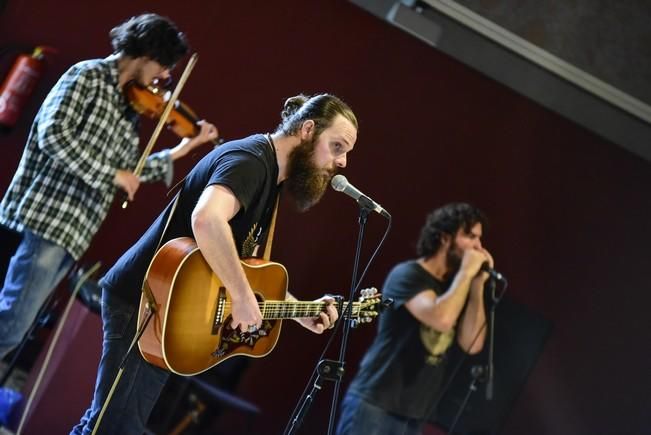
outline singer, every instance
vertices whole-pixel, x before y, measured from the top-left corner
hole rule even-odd
[[[435,411],[446,367],[446,354],[454,338],[464,351],[473,354],[481,351],[485,338],[485,313],[483,299],[483,287],[489,276],[481,267],[493,267],[493,258],[482,245],[481,240],[485,217],[481,211],[469,204],[453,203],[434,210],[428,217],[417,244],[417,258],[400,263],[390,272],[383,286],[383,295],[394,300],[393,305],[380,316],[377,336],[366,353],[343,401],[337,431],[338,435],[365,435],[420,434],[424,424]]]
[[[136,331],[137,310],[143,278],[158,245],[180,236],[193,237],[210,267],[222,280],[232,300],[232,327],[252,333],[262,325],[262,316],[254,294],[241,266],[239,257],[261,256],[272,225],[274,209],[279,192],[283,188],[288,192],[300,210],[306,210],[320,200],[337,168],[346,167],[347,153],[352,150],[357,138],[357,120],[351,109],[337,97],[327,94],[310,97],[300,95],[287,99],[281,114],[282,121],[273,134],[258,134],[224,144],[206,155],[190,172],[182,185],[175,210],[170,204],[135,245],[124,254],[102,279],[102,316],[104,324],[104,346],[92,404],[72,434],[89,433],[97,423],[100,411],[107,398],[121,361]],[[149,415],[168,377],[168,372],[147,363],[137,350],[129,355],[123,374],[99,424],[98,434],[142,434]],[[299,319],[300,324],[315,333],[322,333],[337,321],[338,313],[333,303],[317,318]]]

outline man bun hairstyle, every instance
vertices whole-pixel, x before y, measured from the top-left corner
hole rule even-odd
[[[283,109],[281,112],[281,118],[283,122],[289,119],[293,115],[308,101],[310,97],[303,94],[300,94],[289,98],[285,101]]]
[[[350,107],[338,97],[330,94],[322,94],[311,96],[307,96],[303,94],[299,94],[286,100],[281,113],[281,122],[276,130],[286,135],[293,135],[298,132],[305,121],[309,120],[313,120],[315,124],[315,137],[317,137],[322,131],[330,126],[335,118],[339,115],[343,116],[351,122],[355,129],[358,129],[358,123],[355,115]]]
[[[120,52],[133,58],[146,57],[155,61],[167,68],[172,68],[188,51],[188,44],[185,35],[177,29],[174,23],[167,18],[153,13],[147,13],[132,17],[112,29],[109,34],[114,52]]]
[[[443,234],[448,234],[453,238],[461,227],[468,234],[476,223],[481,223],[484,228],[487,221],[483,212],[477,208],[467,203],[450,203],[433,211],[428,216],[425,224],[421,230],[420,236],[417,245],[417,256],[427,258],[437,253],[441,246]]]

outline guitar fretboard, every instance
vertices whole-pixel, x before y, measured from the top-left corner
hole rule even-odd
[[[277,301],[272,300],[268,301],[259,302],[259,308],[262,314],[263,319],[287,319],[309,317],[318,317],[320,312],[324,312],[327,303],[321,302],[293,301]],[[358,302],[353,302],[350,315],[352,317],[356,317],[359,313],[361,304]],[[349,302],[344,302],[342,306],[342,312],[346,312]],[[230,303],[228,303],[226,308],[230,308]]]
[[[264,319],[282,319],[308,317],[316,317],[325,310],[326,303],[322,302],[288,301],[265,301],[259,304]],[[358,303],[353,303],[351,316],[355,316],[358,311]],[[349,302],[343,302],[342,312],[346,311]]]

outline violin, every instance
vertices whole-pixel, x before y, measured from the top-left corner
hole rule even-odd
[[[138,113],[152,119],[158,120],[163,113],[164,109],[171,96],[171,91],[154,85],[143,86],[132,80],[124,86],[124,92],[132,107]],[[200,125],[197,123],[201,120],[190,107],[178,100],[176,100],[165,123],[167,127],[180,137],[195,137],[200,131]],[[215,145],[221,144],[224,140],[217,138],[212,141]]]

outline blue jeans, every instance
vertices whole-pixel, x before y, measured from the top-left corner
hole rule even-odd
[[[347,392],[341,406],[341,413],[336,432],[337,435],[421,435],[424,423],[420,420],[407,418],[389,413],[383,409],[368,402],[356,395]]]
[[[74,261],[70,254],[63,248],[34,234],[25,229],[22,240],[10,261],[3,288],[0,293],[0,359],[4,357],[21,342],[23,338],[36,318],[40,308],[73,265]]]
[[[149,364],[141,356],[136,344],[128,357],[124,370],[102,419],[99,424],[97,434],[142,435],[150,414],[169,376],[169,372]],[[118,372],[123,358],[135,334],[138,315],[137,306],[127,303],[109,291],[102,290],[103,350],[98,371],[94,394],[91,405],[81,419],[80,423],[72,429],[71,434],[90,434],[93,428]]]

